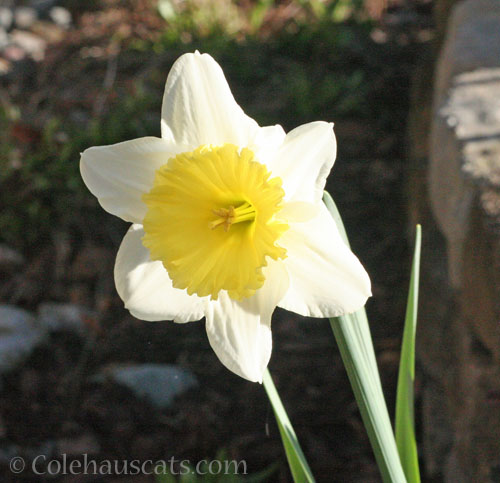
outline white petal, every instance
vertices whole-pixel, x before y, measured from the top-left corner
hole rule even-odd
[[[319,203],[314,204],[312,203],[300,201],[294,201],[290,202],[285,202],[282,209],[276,214],[277,218],[286,222],[291,223],[297,222],[302,223],[310,220],[317,216],[319,211]]]
[[[252,144],[248,146],[254,153],[258,162],[268,165],[272,162],[283,143],[286,137],[286,134],[280,125],[271,126],[261,127],[257,132]]]
[[[205,302],[203,298],[188,295],[186,291],[173,288],[167,272],[160,261],[150,261],[149,252],[142,244],[141,239],[145,235],[141,225],[132,225],[122,242],[117,255],[114,272],[117,291],[131,314],[139,319],[148,321],[171,320],[178,322],[186,322],[200,319],[204,316],[203,307]]]
[[[82,153],[80,163],[80,169],[82,177],[89,190],[98,198],[100,204],[105,210],[130,222],[142,223],[146,210],[146,206],[140,197],[152,187],[156,169],[166,163],[168,159],[178,153],[177,149],[182,149],[163,139],[152,137],[145,137],[108,146],[92,147]]]
[[[189,145],[191,150],[203,144],[220,145],[224,143],[231,143],[241,147],[248,146],[254,138],[258,130],[258,125],[254,120],[245,115],[234,99],[222,70],[212,57],[207,54],[202,54],[196,53],[183,55],[175,62],[168,76],[163,99],[162,114],[162,137],[170,138],[172,135],[176,142]]]
[[[322,317],[332,317],[353,312],[363,306],[371,293],[369,276],[357,258],[344,243],[331,216],[322,202],[318,215],[309,222],[292,224],[280,239],[280,244],[286,248],[288,257],[284,261],[290,275],[290,287],[278,306],[305,316]]]
[[[220,292],[218,300],[210,302],[206,310],[206,326],[209,342],[222,363],[229,369],[238,375],[253,382],[262,382],[263,373],[269,361],[272,349],[271,322],[271,316],[277,304],[287,289],[289,281],[286,270],[281,262],[270,262],[264,271],[266,278],[264,286],[251,297],[239,302],[231,299],[226,292]]]
[[[314,202],[321,200],[326,180],[335,160],[336,154],[336,142],[333,130],[333,124],[319,121],[306,124],[294,129],[287,134],[283,144],[269,166],[274,176],[278,176],[282,179],[285,192],[285,200],[290,200]]]

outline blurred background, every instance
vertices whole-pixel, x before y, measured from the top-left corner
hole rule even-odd
[[[254,481],[291,482],[274,416],[261,385],[247,382],[223,368],[208,345],[203,321],[182,325],[142,322],[128,315],[114,289],[113,260],[128,225],[103,211],[79,176],[79,153],[88,147],[159,134],[162,92],[168,71],[178,55],[198,49],[211,54],[221,64],[238,104],[261,125],[281,124],[286,130],[314,120],[334,121],[339,155],[327,185],[343,216],[353,248],[372,278],[373,294],[367,308],[389,408],[392,414],[415,222],[424,222],[425,286],[421,344],[422,355],[416,389],[418,435],[425,481],[500,481],[493,437],[472,456],[489,462],[486,469],[468,463],[463,471],[460,454],[469,452],[477,438],[469,432],[455,445],[460,398],[446,388],[456,388],[456,379],[447,379],[448,368],[460,368],[458,350],[448,349],[444,363],[441,357],[449,332],[457,287],[448,280],[448,240],[425,194],[429,164],[428,140],[432,118],[432,98],[446,91],[446,83],[433,90],[433,75],[453,4],[462,2],[417,0],[0,0],[0,441],[0,472],[7,481],[46,481],[28,470],[14,476],[9,469],[10,458],[19,455],[29,462],[36,457],[81,459],[84,453],[95,459],[169,459],[196,461],[219,458],[245,460]],[[328,323],[277,310],[273,324],[274,349],[270,369],[314,474],[321,482],[376,482],[381,480]],[[150,476],[55,475],[50,481],[156,481]],[[470,343],[492,380],[496,365],[494,353],[479,335]],[[471,406],[497,415],[500,392],[492,382]],[[491,279],[492,262],[478,278],[482,283]],[[483,329],[484,338],[491,340],[492,327]]]

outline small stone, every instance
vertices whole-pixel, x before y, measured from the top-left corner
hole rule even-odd
[[[6,75],[11,71],[12,67],[11,63],[6,59],[0,58],[0,76],[5,75]]]
[[[89,432],[76,437],[59,439],[56,443],[56,454],[71,456],[80,456],[84,454],[91,455],[99,454],[101,448],[99,442],[95,436]]]
[[[7,30],[12,26],[13,18],[13,13],[11,9],[4,7],[0,7],[0,25],[3,29]]]
[[[10,272],[22,266],[25,262],[24,258],[21,254],[5,244],[0,244],[0,271],[5,273]],[[2,32],[0,29],[0,47],[1,43]]]
[[[53,22],[59,26],[65,28],[69,28],[72,22],[72,17],[70,12],[65,8],[60,6],[56,6],[50,9],[49,15]]]
[[[66,331],[75,332],[81,335],[85,334],[87,330],[84,318],[91,314],[87,310],[80,306],[72,304],[58,303],[46,302],[48,303],[42,303],[38,308],[38,322],[40,326],[51,332]]]
[[[8,465],[14,456],[19,456],[20,450],[19,446],[10,442],[6,441],[0,444],[0,466],[4,466]]]
[[[30,32],[19,30],[15,30],[11,32],[11,39],[17,46],[21,48],[36,61],[42,61],[45,55],[45,50],[47,46],[47,42],[41,37]]]
[[[40,456],[44,456],[46,458],[41,458],[43,462],[43,460],[48,461],[54,457],[55,457],[55,442],[52,440],[48,440],[42,442],[36,446],[30,447],[22,447],[21,451],[26,460],[31,461]]]
[[[34,8],[30,7],[17,7],[14,12],[14,18],[16,26],[23,29],[29,29],[36,21],[38,17],[38,13]]]
[[[0,50],[4,48],[9,44],[10,40],[9,36],[5,29],[4,28],[0,26]]]
[[[169,407],[172,403],[175,397],[198,385],[196,378],[190,371],[174,365],[162,364],[136,364],[138,365],[116,366],[107,366],[101,373],[101,377],[107,378],[118,384],[126,387],[135,393],[138,397],[146,399],[156,407],[162,409]]]
[[[26,58],[26,52],[20,47],[19,46],[10,44],[5,47],[3,51],[3,54],[7,61],[18,62]]]
[[[41,20],[36,22],[30,30],[33,33],[44,39],[49,44],[60,42],[63,40],[66,34],[66,29],[59,26],[48,20]]]
[[[37,325],[33,316],[26,311],[13,306],[3,305],[0,308],[0,373],[5,373],[15,368],[19,365],[31,354],[35,347],[44,341],[46,333]]]

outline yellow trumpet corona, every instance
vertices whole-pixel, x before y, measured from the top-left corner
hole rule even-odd
[[[168,272],[174,287],[187,290],[188,294],[209,295],[215,300],[221,290],[226,290],[231,298],[238,300],[250,296],[264,284],[265,278],[261,269],[267,265],[266,258],[284,259],[287,251],[278,245],[278,239],[289,226],[277,218],[284,194],[281,179],[277,177],[271,178],[266,166],[256,161],[253,152],[247,148],[240,149],[231,143],[220,146],[202,145],[193,151],[182,153],[172,158],[156,172],[153,188],[142,197],[148,208],[144,221],[145,236],[142,243],[149,249],[153,260],[160,260]]]

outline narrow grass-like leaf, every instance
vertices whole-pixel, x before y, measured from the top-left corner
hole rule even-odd
[[[285,409],[281,401],[268,370],[266,369],[263,379],[263,384],[269,399],[272,405],[290,468],[293,478],[296,483],[309,483],[315,481],[309,466],[299,444],[297,437],[288,417]]]
[[[406,482],[395,440],[382,389],[366,313],[364,308],[354,313],[330,319],[330,323],[338,345],[366,429],[384,482],[389,483],[402,483]],[[325,191],[323,199],[347,245],[348,241],[342,221],[335,204],[329,194]]]
[[[416,228],[415,247],[410,282],[406,312],[398,379],[396,406],[395,428],[396,442],[405,474],[409,483],[420,483],[420,477],[417,447],[415,435],[414,410],[415,349],[415,343],[417,320],[418,293],[421,241],[421,228],[418,224]]]

